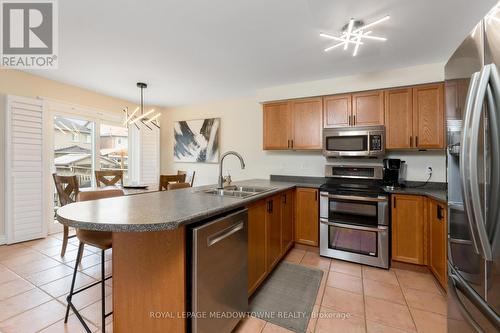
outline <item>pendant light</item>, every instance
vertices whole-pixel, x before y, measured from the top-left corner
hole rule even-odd
[[[154,129],[149,125],[151,125],[159,129],[160,125],[158,119],[161,115],[160,111],[155,114],[154,108],[144,113],[144,91],[147,87],[147,84],[142,82],[137,82],[137,86],[140,90],[140,104],[130,115],[129,112],[128,107],[124,108],[125,118],[123,125],[128,127],[132,126],[136,126],[137,129],[141,129],[142,125],[150,130]]]

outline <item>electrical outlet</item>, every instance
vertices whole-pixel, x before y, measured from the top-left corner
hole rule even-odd
[[[426,169],[426,174],[429,176],[431,176],[433,171],[431,166],[427,166]]]

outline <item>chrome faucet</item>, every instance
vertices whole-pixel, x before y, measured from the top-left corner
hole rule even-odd
[[[218,185],[218,189],[223,189],[224,179],[222,175],[223,169],[223,161],[225,157],[229,155],[233,155],[239,158],[241,164],[241,168],[244,169],[245,169],[245,163],[241,155],[238,153],[234,151],[228,151],[224,153],[223,153],[220,159],[219,172]]]

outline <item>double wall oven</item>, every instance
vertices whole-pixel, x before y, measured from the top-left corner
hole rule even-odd
[[[327,165],[325,174],[330,180],[321,186],[320,191],[320,255],[389,269],[389,243],[390,239],[389,224],[389,214],[388,197],[382,189],[383,167],[379,165]]]

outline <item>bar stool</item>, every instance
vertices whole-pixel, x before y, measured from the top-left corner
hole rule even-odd
[[[112,233],[110,232],[93,231],[78,229],[76,231],[76,236],[79,240],[79,246],[72,279],[70,292],[67,298],[67,308],[64,322],[67,323],[70,309],[71,308],[88,333],[92,333],[72,301],[72,297],[77,294],[101,283],[101,306],[102,332],[105,333],[105,318],[109,316],[114,312],[105,313],[105,281],[111,278],[112,276],[105,277],[105,250],[112,248]],[[101,251],[101,280],[74,291],[75,286],[76,276],[81,257],[82,257],[85,244],[99,248]],[[112,189],[110,190],[80,192],[78,195],[78,201],[96,200],[100,199],[121,196],[125,195],[121,189]]]

